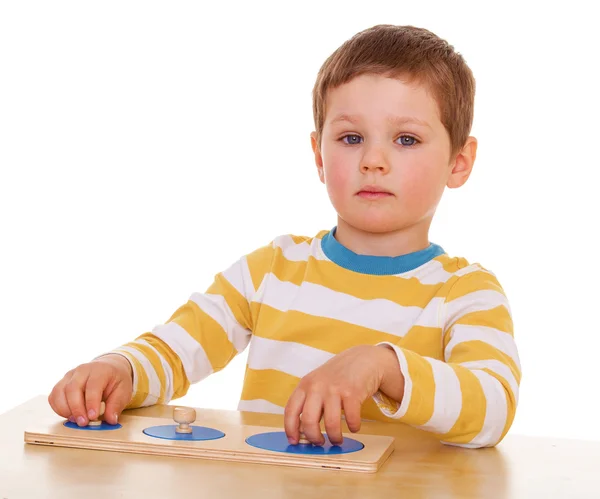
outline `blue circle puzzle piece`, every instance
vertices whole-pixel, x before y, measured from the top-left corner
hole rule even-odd
[[[114,425],[107,423],[104,421],[101,422],[101,425],[97,426],[84,426],[80,427],[75,423],[68,421],[64,422],[64,426],[72,429],[94,431],[99,431],[114,430],[118,429],[122,427],[122,425],[118,423]]]
[[[192,433],[177,433],[175,430],[178,425],[161,425],[147,428],[143,430],[143,433],[149,436],[157,438],[172,440],[197,441],[208,440],[213,440],[221,438],[225,436],[223,432],[211,428],[199,426],[190,426]]]
[[[266,450],[296,454],[323,455],[335,455],[355,452],[363,449],[365,445],[356,440],[345,437],[341,445],[333,445],[325,434],[323,435],[325,439],[325,443],[321,446],[310,444],[299,444],[293,445],[289,443],[285,432],[270,432],[253,435],[245,440],[251,446]]]

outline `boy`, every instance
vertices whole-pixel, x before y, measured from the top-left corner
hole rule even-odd
[[[379,25],[365,30],[344,43],[322,65],[313,92],[314,132],[310,135],[318,173],[339,216],[336,227],[312,237],[283,236],[245,256],[217,276],[205,294],[196,293],[165,323],[134,340],[67,373],[49,395],[50,406],[60,415],[84,425],[97,414],[101,399],[106,401],[105,420],[114,424],[123,409],[168,402],[184,395],[190,385],[225,367],[236,354],[250,347],[239,410],[283,413],[289,443],[298,443],[300,428],[311,443],[322,444],[321,419],[330,442],[342,443],[342,411],[350,432],[359,431],[361,418],[409,424],[435,433],[442,443],[474,448],[497,445],[510,429],[516,410],[521,372],[509,304],[496,276],[481,266],[450,255],[427,238],[431,220],[445,188],[460,188],[470,176],[476,154],[477,140],[470,136],[475,86],[471,70],[451,46],[427,30],[408,26]]]

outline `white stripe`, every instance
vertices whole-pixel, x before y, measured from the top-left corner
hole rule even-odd
[[[454,275],[448,272],[443,268],[443,264],[438,260],[431,260],[425,264],[410,271],[395,275],[395,277],[406,280],[416,278],[421,284],[430,285],[440,284],[445,282]]]
[[[280,281],[275,275],[269,274],[261,286],[256,298],[264,304],[284,312],[292,310],[319,317],[329,318],[403,337],[413,326],[440,327],[440,310],[444,302],[444,298],[433,298],[424,309],[417,306],[402,306],[389,300],[383,299],[364,300],[350,295],[332,290],[323,286],[304,281],[300,287],[294,283]]]
[[[138,360],[142,366],[149,380],[149,392],[146,398],[142,404],[142,406],[154,405],[158,401],[160,394],[160,381],[154,368],[150,362],[143,353],[136,349],[125,345],[118,348],[119,350],[127,352]]]
[[[164,403],[168,403],[172,399],[173,393],[173,373],[170,365],[159,352],[159,351],[144,339],[139,339],[134,341],[134,343],[138,343],[147,347],[153,350],[160,360],[163,369],[165,374],[165,399]]]
[[[463,316],[470,313],[481,311],[490,310],[499,306],[505,306],[510,314],[507,298],[500,292],[492,290],[479,290],[465,295],[446,303],[446,318],[444,330]]]
[[[213,372],[212,366],[202,346],[183,328],[173,321],[169,323],[157,326],[151,332],[165,342],[175,353],[180,358],[187,377],[190,383],[195,383],[205,378]]]
[[[383,342],[378,344],[379,345],[385,344],[391,346],[394,350],[397,356],[400,366],[400,370],[404,378],[404,392],[400,406],[394,414],[381,406],[380,409],[384,415],[390,418],[397,419],[404,417],[409,407],[412,394],[412,380],[409,373],[407,360],[402,350],[394,344],[387,342]],[[378,404],[383,404],[384,402],[379,392],[376,392],[373,396],[374,401]]]
[[[479,434],[468,443],[469,447],[474,448],[494,445],[499,441],[505,426],[508,412],[507,407],[505,391],[499,381],[488,373],[480,371],[473,371],[474,375],[479,379],[486,399],[486,411],[483,426]]]
[[[429,421],[425,424],[417,427],[428,431],[434,431],[438,433],[446,433],[450,431],[458,419],[462,408],[462,393],[459,379],[454,369],[442,362],[431,358],[423,357],[430,363],[433,372],[435,392],[433,413]]]
[[[467,325],[457,324],[452,329],[451,339],[448,344],[444,353],[446,362],[450,362],[451,353],[455,346],[463,342],[478,340],[486,343],[501,351],[512,359],[521,371],[519,354],[514,339],[510,334],[497,329],[483,326]]]
[[[315,237],[310,244],[306,241],[297,244],[290,235],[283,235],[276,238],[273,242],[274,247],[280,247],[286,260],[293,261],[308,261],[310,256],[321,260],[326,258],[322,251],[319,252],[321,240]]]
[[[234,346],[238,353],[244,350],[247,346],[251,336],[251,332],[238,323],[225,299],[222,295],[211,294],[193,293],[190,298],[203,311],[219,324],[226,333],[229,340]]]
[[[313,347],[298,343],[275,340],[254,336],[249,349],[247,364],[249,368],[256,370],[272,369],[277,370],[289,375],[295,376],[300,378],[322,365],[335,355]]]
[[[467,368],[476,372],[475,370],[487,369],[504,378],[509,385],[516,402],[518,401],[519,395],[519,387],[512,372],[508,366],[497,360],[480,360],[478,361],[474,361],[464,362],[456,364]]]
[[[454,272],[454,276],[461,277],[474,272],[480,272],[485,273],[495,278],[496,276],[491,272],[482,268],[480,265],[475,263]]]
[[[255,291],[248,265],[246,257],[242,257],[242,258],[225,270],[222,274],[229,283],[246,299],[248,303],[252,300]]]
[[[253,400],[240,400],[238,406],[238,411],[255,412],[265,413],[284,414],[284,408],[263,399],[255,399]]]

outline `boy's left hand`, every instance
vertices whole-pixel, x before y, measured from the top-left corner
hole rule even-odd
[[[303,377],[288,401],[284,413],[285,432],[291,445],[299,442],[300,424],[307,439],[315,445],[322,445],[325,441],[321,432],[320,422],[323,417],[326,432],[332,444],[338,445],[343,442],[341,426],[341,412],[343,408],[348,429],[353,433],[359,431],[361,423],[361,407],[363,402],[380,388],[386,376],[404,384],[395,352],[390,347],[382,346],[360,345],[343,351],[318,368]]]

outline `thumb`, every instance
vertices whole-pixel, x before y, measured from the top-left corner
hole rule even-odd
[[[117,424],[120,416],[122,412],[130,401],[132,393],[128,386],[122,383],[118,383],[114,388],[107,396],[105,403],[105,409],[104,420],[110,424]]]

